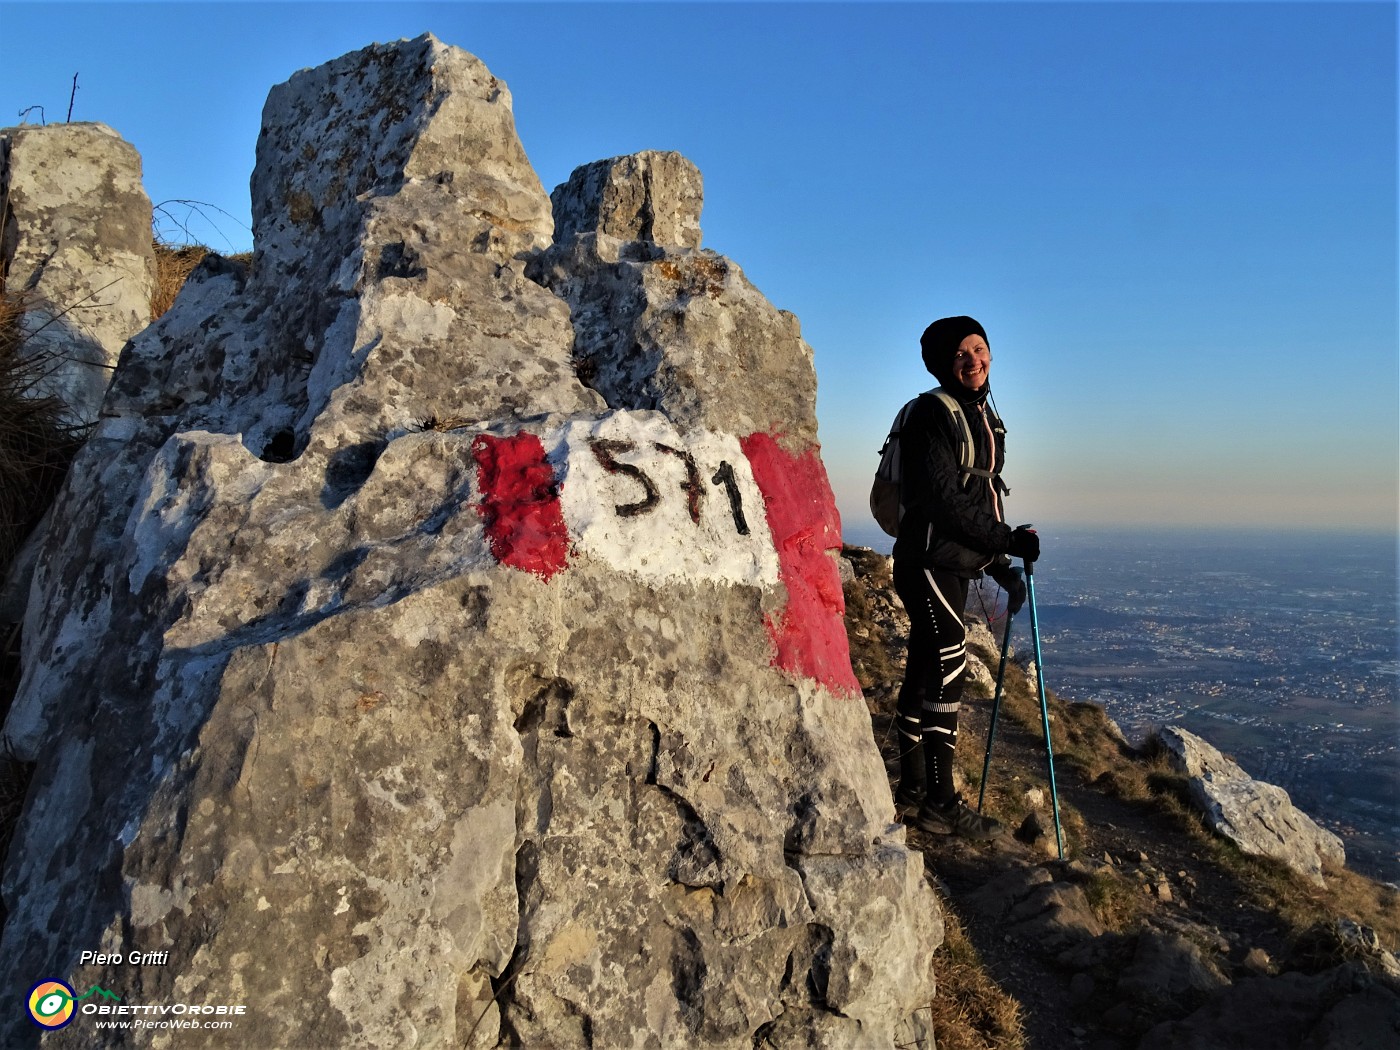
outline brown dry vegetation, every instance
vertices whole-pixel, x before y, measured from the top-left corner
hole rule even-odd
[[[1109,931],[1121,933],[1138,928],[1140,918],[1144,909],[1144,898],[1138,887],[1116,871],[1110,870],[1098,870],[1084,886],[1086,898],[1096,918]]]
[[[945,927],[944,940],[933,956],[937,979],[937,993],[931,1005],[934,1036],[939,1050],[1023,1050],[1027,1045],[1019,1003],[1002,989],[991,977],[945,896],[939,893]]]
[[[151,305],[151,319],[156,320],[167,312],[192,271],[210,251],[202,245],[173,246],[155,239],[153,243],[155,262],[155,284]]]

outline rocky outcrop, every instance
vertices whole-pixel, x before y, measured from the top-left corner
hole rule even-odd
[[[1117,982],[1117,991],[1124,997],[1160,1007],[1164,1004],[1181,1004],[1193,998],[1199,998],[1229,987],[1231,982],[1197,945],[1179,934],[1148,930],[1139,935],[1132,960]]]
[[[39,565],[25,632],[25,675],[4,742],[37,768],[0,889],[11,912],[0,947],[0,980],[27,987],[45,975],[116,992],[127,1003],[244,1004],[233,1035],[245,1046],[877,1046],[921,1040],[941,922],[918,855],[906,849],[846,650],[835,556],[840,531],[815,440],[812,362],[795,319],[771,307],[730,261],[699,248],[700,176],[680,156],[650,153],[587,166],[549,201],[518,144],[506,87],[473,57],[429,37],[365,50],[297,75],[269,95],[254,178],[255,261],[250,275],[217,258],[201,266],[171,310],[124,351],[98,428],[74,467]],[[0,1043],[22,1046],[35,1027],[15,1014],[0,1019]],[[102,1045],[81,1017],[66,1037],[74,1045]]]
[[[1164,1021],[1148,1031],[1139,1044],[1140,1050],[1221,1050],[1244,1046],[1302,1048],[1379,1048],[1400,1045],[1400,983],[1378,978],[1360,963],[1346,963],[1317,974],[1288,973],[1275,977],[1258,977],[1242,980],[1227,993],[1218,995],[1180,1021]]]
[[[153,283],[152,207],[141,183],[141,161],[137,151],[108,126],[98,123],[72,123],[49,126],[23,126],[0,129],[0,195],[3,236],[0,240],[0,272],[6,293],[20,298],[26,308],[19,321],[24,331],[23,353],[41,361],[35,395],[56,396],[67,405],[74,423],[90,423],[95,419],[114,366],[125,342],[150,324]]]
[[[816,446],[815,374],[795,316],[773,308],[731,260],[698,248],[701,175],[688,161],[674,153],[649,152],[587,164],[551,194],[556,225],[555,244],[533,263],[530,274],[569,303],[574,333],[573,352],[583,380],[613,407],[660,411],[678,425],[738,434],[770,433],[794,455]]]
[[[1165,727],[1156,736],[1171,757],[1173,766],[1190,778],[1192,796],[1212,829],[1237,844],[1244,853],[1272,857],[1321,885],[1324,864],[1340,867],[1346,862],[1342,841],[1293,805],[1287,792],[1278,786],[1254,780],[1234,762],[1204,740],[1179,727]]]
[[[1033,866],[1022,862],[1009,865],[1004,873],[967,898],[969,906],[977,912],[1006,926],[1009,933],[1034,942],[1041,951],[1054,954],[1073,949],[1104,934],[1104,929],[1093,914],[1082,887],[1073,881],[1073,874],[1058,880],[1048,866]]]

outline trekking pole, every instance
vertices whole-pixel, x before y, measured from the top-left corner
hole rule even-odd
[[[1036,680],[1045,738],[1045,744],[1054,817],[1058,859],[1064,858],[1059,807],[1055,781],[1053,755],[1047,702],[1044,681],[1033,577],[1033,560],[1024,559],[1027,590],[1027,601],[1030,612],[1030,621],[1036,669]]]
[[[1008,656],[1012,616],[1008,608],[991,714],[977,807],[978,814],[982,812],[989,772],[990,762],[1000,703],[1003,692],[1004,675]]]

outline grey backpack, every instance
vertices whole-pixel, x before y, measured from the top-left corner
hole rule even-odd
[[[919,400],[926,396],[936,397],[952,416],[959,436],[959,458],[961,477],[964,485],[970,476],[990,477],[1005,492],[999,476],[974,466],[975,449],[969,425],[959,401],[939,386],[907,402],[896,416],[886,440],[880,451],[880,459],[870,493],[869,504],[872,515],[884,532],[897,538],[904,510],[901,494],[902,465],[899,437]],[[1001,421],[993,414],[997,428],[1004,431]]]

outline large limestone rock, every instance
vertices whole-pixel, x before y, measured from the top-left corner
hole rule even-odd
[[[137,150],[100,122],[53,125],[0,128],[0,201],[4,201],[0,261],[6,293],[21,297],[27,308],[20,322],[25,331],[24,352],[43,361],[46,375],[34,393],[59,397],[69,408],[73,423],[93,422],[124,343],[150,323],[153,284],[152,207],[141,183],[141,162]]]
[[[1236,843],[1246,853],[1274,858],[1318,884],[1323,884],[1323,865],[1341,866],[1346,862],[1342,841],[1295,807],[1284,788],[1252,779],[1241,767],[1203,739],[1179,727],[1167,727],[1157,732],[1158,739],[1166,748],[1175,768],[1189,776],[1193,798],[1213,830]]]
[[[888,1046],[930,1037],[921,1026],[941,924],[919,855],[906,849],[845,647],[835,554],[840,531],[815,441],[810,354],[792,317],[772,308],[731,262],[698,248],[699,174],[675,154],[643,154],[584,168],[550,203],[518,144],[506,87],[473,57],[428,37],[358,52],[294,77],[269,95],[253,184],[256,255],[251,275],[215,259],[198,271],[171,311],[124,352],[97,431],[75,465],[40,565],[25,630],[25,676],[4,743],[38,768],[0,887],[11,914],[0,943],[0,981],[21,988],[47,977],[110,990],[126,1004],[244,1005],[232,1036],[245,1046]],[[0,1045],[24,1045],[38,1030],[14,1011],[0,1017]],[[105,1045],[85,1014],[64,1037],[75,1046]],[[180,1031],[178,1046],[228,1045],[229,1032]],[[132,1032],[131,1045],[173,1046],[171,1031]],[[84,950],[122,957],[79,965]]]

